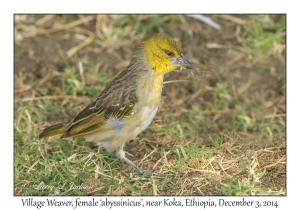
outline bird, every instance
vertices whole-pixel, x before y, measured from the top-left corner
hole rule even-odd
[[[86,141],[93,142],[97,145],[104,148],[108,153],[115,153],[118,158],[134,168],[140,175],[147,172],[134,164],[131,160],[127,158],[123,149],[126,142],[136,137],[149,126],[157,112],[161,97],[164,75],[180,67],[193,70],[193,66],[184,55],[180,46],[173,38],[165,34],[159,33],[148,36],[142,40],[132,55],[132,59],[126,68],[120,72],[110,84],[103,90],[101,94],[97,97],[87,106],[71,121],[54,125],[47,127],[40,133],[39,138],[44,138],[56,136],[62,136],[59,138],[67,138],[80,136],[84,137]]]

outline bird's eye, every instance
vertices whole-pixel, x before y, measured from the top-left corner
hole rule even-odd
[[[164,52],[169,56],[169,57],[174,56],[173,52],[167,50],[167,51]]]

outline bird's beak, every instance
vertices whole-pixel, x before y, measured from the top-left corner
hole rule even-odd
[[[194,69],[194,67],[192,65],[183,54],[180,55],[182,56],[178,58],[176,57],[175,57],[171,59],[171,63],[176,66],[183,67],[190,69]]]

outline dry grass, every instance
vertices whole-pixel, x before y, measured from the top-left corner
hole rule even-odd
[[[285,67],[285,36],[284,17],[280,15],[259,15],[255,16],[237,15],[209,15],[223,28],[218,31],[203,23],[189,17],[180,18],[175,15],[15,15],[15,62],[14,81],[15,101],[14,111],[15,159],[14,164],[15,195],[286,195],[286,125],[285,106],[286,100]],[[103,150],[88,143],[81,138],[62,140],[54,139],[37,139],[38,133],[48,125],[69,120],[97,96],[119,71],[126,67],[136,46],[145,35],[162,31],[172,36],[182,45],[184,53],[196,68],[194,72],[179,70],[166,75],[162,102],[158,113],[153,122],[146,131],[126,144],[125,150],[136,158],[134,162],[146,170],[157,169],[157,173],[149,177],[134,175],[131,168]]]

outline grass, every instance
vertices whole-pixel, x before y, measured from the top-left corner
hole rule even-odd
[[[209,16],[224,26],[222,31],[218,32],[202,23],[187,17],[188,26],[181,23],[177,15],[99,15],[80,25],[68,27],[72,21],[83,20],[85,15],[57,15],[43,25],[35,26],[25,22],[16,22],[16,34],[20,37],[15,45],[15,64],[14,151],[14,195],[21,195],[197,195],[285,195],[285,138],[286,127],[285,120],[285,73],[281,67],[285,68],[285,16],[272,17],[267,15],[236,16],[244,20],[244,25],[230,23],[221,16]],[[192,77],[190,72],[174,72],[166,76],[166,80],[188,79],[192,82],[165,84],[162,104],[156,117],[147,130],[126,144],[125,151],[135,156],[134,163],[146,170],[158,169],[157,173],[150,176],[132,174],[133,170],[115,156],[81,138],[69,139],[39,139],[38,134],[48,125],[70,120],[107,86],[119,71],[127,65],[136,46],[145,35],[157,32],[173,34],[181,42],[186,57],[191,58],[196,69]],[[52,23],[63,28],[59,31],[32,37],[34,56],[38,57],[46,52],[37,47],[40,39],[48,50],[46,60],[38,59],[27,53],[32,44],[26,36],[26,24],[36,27],[37,32],[53,28]],[[71,58],[60,53],[52,47],[59,43],[60,51],[65,52],[84,41],[85,30],[95,33],[93,43],[79,49]],[[234,48],[216,49],[205,48],[207,43],[216,43],[243,48],[242,52]],[[204,76],[201,62],[214,63],[210,74]],[[37,20],[43,16],[28,15],[16,20],[25,20],[29,18]],[[194,33],[193,37],[185,35],[186,27]],[[235,38],[230,38],[233,31],[237,31]]]
[[[252,49],[254,53],[264,53],[268,52],[273,49],[274,49],[274,47],[280,44],[285,44],[285,40],[282,36],[286,35],[285,34],[286,26],[286,16],[284,15],[281,16],[279,21],[275,22],[271,19],[269,15],[252,15],[250,16],[251,20],[251,27],[248,29],[246,33],[247,41],[248,46]]]

